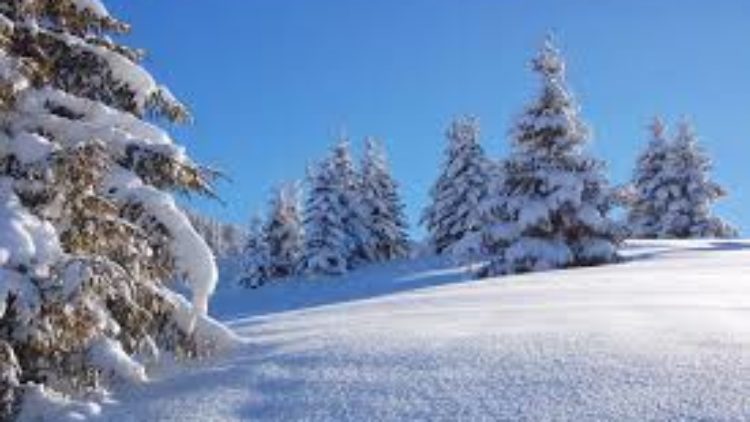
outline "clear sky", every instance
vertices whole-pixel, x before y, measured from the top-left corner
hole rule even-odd
[[[258,0],[180,1],[108,0],[110,11],[134,25],[128,43],[149,50],[146,66],[193,109],[195,124],[171,130],[198,161],[224,169],[233,182],[221,183],[218,190],[226,205],[205,201],[193,201],[193,205],[220,219],[243,223],[252,211],[262,209],[274,184],[303,177],[307,164],[324,155],[342,126],[357,146],[366,134],[384,138],[413,223],[427,200],[427,192],[438,171],[444,146],[443,133],[452,116],[468,112],[481,118],[483,144],[495,158],[507,151],[507,131],[513,117],[536,92],[536,82],[527,65],[547,31],[553,30],[568,61],[569,81],[582,106],[583,116],[595,133],[591,149],[608,162],[612,182],[625,182],[631,173],[634,158],[647,139],[645,127],[656,112],[672,122],[684,114],[692,117],[703,145],[714,157],[716,179],[727,187],[731,195],[718,206],[718,211],[750,234],[750,0]]]

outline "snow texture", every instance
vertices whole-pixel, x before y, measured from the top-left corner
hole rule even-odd
[[[50,265],[62,254],[54,228],[48,222],[43,222],[26,211],[13,191],[10,179],[6,178],[0,178],[0,267],[25,268],[45,273]],[[0,278],[0,293],[1,293],[6,282],[4,278]],[[4,295],[0,294],[0,299],[4,302]]]
[[[750,288],[745,280],[750,254],[750,241],[647,241],[631,242],[623,253],[630,261],[621,264],[467,282],[465,268],[450,268],[434,260],[394,263],[351,273],[345,283],[284,283],[257,290],[218,290],[214,309],[235,319],[231,325],[251,342],[235,354],[195,366],[187,373],[162,372],[149,384],[120,391],[121,403],[104,406],[99,420],[125,421],[354,420],[574,420],[578,421],[709,420],[743,420],[749,417],[750,330],[746,301]]]

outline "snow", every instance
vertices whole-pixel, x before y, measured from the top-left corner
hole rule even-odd
[[[738,420],[750,417],[750,402],[746,399],[750,381],[750,328],[747,301],[750,291],[746,275],[750,266],[750,241],[703,240],[699,241],[639,241],[629,243],[623,254],[629,259],[623,264],[469,281],[465,270],[432,258],[369,267],[325,283],[302,281],[274,284],[258,289],[219,288],[213,306],[247,342],[246,346],[217,359],[196,363],[186,372],[165,371],[153,375],[150,384],[128,387],[116,393],[120,403],[104,405],[99,420],[125,421],[344,420]]]
[[[18,416],[18,422],[34,422],[50,420],[57,422],[66,422],[81,421],[91,419],[101,414],[102,409],[100,405],[90,401],[83,402],[69,399],[58,393],[52,390],[44,388],[44,385],[36,384],[26,388],[24,396],[24,405],[21,412]]]
[[[26,211],[13,191],[11,179],[6,178],[0,178],[0,267],[14,266],[24,266],[39,271],[45,271],[47,265],[52,264],[57,257],[62,253],[53,227],[47,222],[43,222]],[[0,279],[0,289],[5,282]]]
[[[86,10],[92,13],[96,16],[100,18],[105,18],[110,16],[108,11],[104,5],[98,0],[72,0],[72,2],[78,10]]]
[[[196,232],[185,213],[179,209],[171,195],[148,185],[144,185],[136,175],[123,169],[113,172],[106,185],[111,186],[110,192],[124,200],[133,200],[144,207],[148,213],[156,218],[159,222],[165,226],[171,237],[171,251],[174,258],[177,272],[187,280],[193,296],[193,306],[198,314],[205,315],[208,308],[208,301],[215,288],[218,277],[217,269],[214,255],[202,237]]]
[[[120,343],[111,339],[104,337],[99,337],[92,345],[89,351],[90,360],[94,365],[103,370],[106,375],[115,375],[121,379],[133,382],[146,382],[147,378],[144,367],[136,362],[124,352]]]

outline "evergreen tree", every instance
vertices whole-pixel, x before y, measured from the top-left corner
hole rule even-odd
[[[270,260],[270,273],[272,278],[282,278],[294,275],[299,268],[303,244],[303,237],[302,224],[299,206],[298,190],[295,185],[287,185],[277,190],[272,201],[270,214],[264,229],[265,240],[269,248]]]
[[[112,380],[145,380],[144,358],[156,358],[163,349],[179,356],[193,356],[230,339],[228,332],[204,315],[217,278],[213,255],[171,197],[173,192],[211,194],[210,174],[192,162],[164,131],[153,123],[159,117],[179,122],[188,120],[187,110],[139,65],[143,53],[115,42],[129,27],[111,16],[97,0],[26,0],[0,2],[0,255],[0,420],[14,418],[24,392],[53,390],[72,395],[99,389]],[[187,282],[193,291],[193,306],[167,287],[175,278]]]
[[[242,275],[239,281],[240,285],[250,288],[256,288],[261,286],[269,280],[272,274],[270,249],[265,236],[263,219],[258,216],[251,217],[245,246],[242,255]]]
[[[446,157],[440,176],[430,191],[431,203],[424,211],[421,222],[428,228],[430,242],[435,252],[441,254],[445,252],[462,253],[451,249],[461,244],[464,239],[472,236],[482,228],[481,217],[478,207],[487,195],[492,177],[492,168],[479,142],[479,128],[477,119],[470,117],[462,117],[453,121],[446,134],[448,145],[445,153]]]
[[[361,180],[353,161],[348,141],[344,139],[334,146],[330,159],[330,163],[334,178],[332,187],[336,194],[338,202],[338,210],[345,234],[345,249],[346,265],[348,269],[352,269],[362,264],[373,260],[372,251],[368,250],[367,246],[370,242],[365,213],[362,202]]]
[[[367,254],[377,261],[384,261],[406,256],[409,248],[408,238],[406,232],[407,225],[402,203],[398,193],[397,185],[390,173],[382,144],[371,138],[366,140],[364,153],[361,166],[362,177],[361,188],[361,196],[368,233]]]
[[[345,273],[348,267],[349,245],[349,237],[343,218],[345,214],[341,202],[337,176],[330,158],[323,161],[309,170],[307,179],[308,189],[304,210],[304,229],[305,233],[303,253],[303,271],[310,275],[339,275]]]
[[[500,207],[493,212],[500,219],[492,224],[492,239],[498,252],[486,272],[490,274],[528,271],[609,262],[615,259],[618,243],[616,226],[607,216],[612,200],[612,192],[603,173],[604,164],[587,155],[584,148],[588,139],[588,131],[579,116],[579,109],[566,86],[564,61],[548,38],[540,53],[533,61],[533,69],[542,79],[541,95],[524,112],[515,124],[511,156],[504,162]]]
[[[724,189],[710,179],[711,160],[699,145],[693,127],[686,121],[682,121],[678,126],[678,132],[669,153],[666,168],[665,183],[659,190],[656,196],[661,203],[660,208],[664,210],[662,223],[657,237],[677,238],[734,237],[738,234],[736,230],[724,221],[711,213],[711,206],[717,200],[726,195]]]
[[[669,195],[668,190],[663,190],[668,183],[667,176],[669,172],[668,163],[672,146],[666,136],[666,127],[661,119],[655,118],[650,128],[651,139],[646,149],[638,158],[629,194],[627,223],[632,236],[642,238],[652,238],[659,237],[663,230],[663,220],[668,208],[668,199],[665,195]]]

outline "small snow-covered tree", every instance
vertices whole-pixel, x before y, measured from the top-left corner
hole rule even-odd
[[[349,252],[349,242],[348,231],[343,217],[346,213],[342,209],[338,179],[331,160],[327,159],[309,169],[307,180],[308,189],[304,209],[304,226],[303,271],[310,275],[339,275],[347,272]]]
[[[399,196],[397,184],[390,173],[384,149],[381,143],[373,138],[368,138],[365,143],[365,148],[361,166],[361,201],[365,216],[364,220],[368,232],[366,248],[369,256],[373,257],[375,261],[384,261],[406,256],[409,248],[408,238],[406,232],[407,224],[403,209],[403,205]]]
[[[271,277],[271,255],[269,246],[267,242],[262,218],[258,216],[251,217],[246,238],[246,243],[243,249],[242,256],[242,273],[238,283],[244,287],[253,288],[259,287],[268,281]]]
[[[303,235],[302,220],[299,203],[298,187],[294,184],[288,184],[277,190],[271,202],[270,213],[264,228],[264,237],[269,249],[271,278],[282,278],[294,275],[299,270],[303,243]]]
[[[665,203],[662,223],[656,237],[679,238],[734,237],[738,234],[733,227],[718,217],[712,215],[711,208],[715,201],[726,195],[725,189],[710,179],[711,161],[705,151],[699,146],[697,137],[690,123],[683,121],[678,126],[676,137],[671,146],[667,161],[665,183],[656,194],[659,202]]]
[[[189,118],[186,109],[139,65],[143,53],[117,43],[111,35],[127,32],[128,26],[112,17],[98,0],[28,0],[0,2],[0,355],[0,411],[4,420],[17,414],[22,394],[53,390],[72,395],[95,390],[113,379],[141,381],[145,378],[144,359],[158,357],[160,350],[189,357],[221,344],[230,334],[204,315],[218,275],[212,253],[171,197],[173,193],[211,194],[210,175],[190,160],[185,151],[154,123],[161,117],[178,123]],[[193,305],[168,287],[179,279],[192,288]]]
[[[484,199],[488,192],[492,177],[492,168],[479,142],[479,127],[477,118],[464,116],[454,120],[446,133],[448,143],[445,154],[446,158],[439,177],[430,192],[431,202],[424,212],[421,221],[428,228],[430,242],[435,252],[441,254],[445,252],[462,254],[462,251],[452,251],[453,246],[461,245],[466,237],[472,236],[482,228],[478,206]]]
[[[346,242],[346,264],[348,269],[352,269],[362,264],[373,260],[373,252],[366,247],[370,242],[365,213],[362,202],[361,178],[356,168],[351,154],[349,141],[343,139],[335,145],[329,158],[334,180],[333,186],[338,198],[338,209],[343,226]]]
[[[650,238],[659,237],[663,229],[663,222],[668,206],[668,192],[664,190],[668,185],[668,163],[672,146],[667,137],[665,125],[661,119],[656,117],[650,127],[651,138],[644,152],[638,157],[628,196],[628,214],[627,218],[628,226],[631,236],[642,238]]]
[[[548,38],[539,54],[533,61],[533,69],[542,79],[542,89],[540,95],[524,112],[517,121],[513,133],[512,152],[504,163],[500,208],[494,211],[499,220],[493,224],[493,240],[499,251],[486,271],[490,274],[527,271],[610,262],[616,258],[618,239],[616,225],[606,216],[613,201],[612,192],[603,173],[603,163],[589,156],[585,150],[589,132],[579,117],[579,108],[566,87],[564,60]]]

